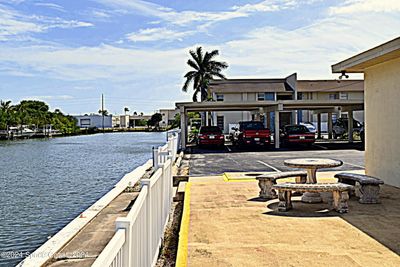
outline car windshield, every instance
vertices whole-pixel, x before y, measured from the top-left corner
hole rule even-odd
[[[241,128],[244,130],[259,130],[264,129],[264,127],[263,123],[259,122],[244,122],[246,123],[241,123]]]
[[[306,127],[302,125],[295,125],[293,126],[286,126],[285,129],[287,133],[292,134],[299,134],[308,133],[310,132],[307,127]]]
[[[348,125],[348,119],[340,119],[342,120],[338,120],[336,124],[343,127],[347,129]],[[359,121],[355,120],[353,120],[353,128],[361,128],[362,126],[362,125]]]
[[[208,133],[216,134],[220,134],[222,133],[221,129],[217,126],[209,126],[205,127],[201,127],[200,129],[200,133],[203,134],[210,134]]]

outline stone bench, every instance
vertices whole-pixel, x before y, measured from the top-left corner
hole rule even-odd
[[[267,199],[271,199],[276,198],[276,192],[272,187],[275,183],[276,185],[276,180],[286,178],[296,177],[296,183],[306,183],[307,173],[306,171],[292,171],[290,172],[278,172],[261,175],[256,177],[257,181],[258,179],[258,184],[260,188],[259,197],[262,198]]]
[[[360,185],[360,197],[359,202],[363,204],[373,204],[380,203],[379,198],[380,185],[385,183],[378,178],[370,176],[360,174],[350,173],[338,173],[333,177],[337,178],[340,183],[355,185],[357,181]]]
[[[333,209],[340,213],[344,213],[348,211],[348,204],[347,202],[349,198],[348,191],[353,189],[353,186],[351,185],[341,183],[327,184],[304,184],[286,183],[281,184],[277,184],[272,187],[278,191],[278,195],[279,199],[278,210],[281,211],[287,211],[292,209],[292,200],[291,202],[292,191],[307,192],[332,192],[333,196]]]

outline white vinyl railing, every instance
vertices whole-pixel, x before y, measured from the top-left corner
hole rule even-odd
[[[166,145],[153,150],[154,163],[153,161],[154,172],[150,179],[141,179],[142,188],[131,209],[126,217],[117,218],[116,223],[116,233],[108,244],[101,253],[91,267],[150,267],[156,264],[164,233],[165,228],[168,221],[173,195],[173,189],[172,166],[177,154],[179,137],[179,132],[174,132],[168,137],[168,141]]]
[[[153,166],[156,170],[157,169],[159,165],[165,163],[166,160],[169,155],[170,157],[171,155],[173,163],[175,161],[180,144],[180,129],[175,129],[167,132],[167,142],[164,146],[156,148],[153,148]]]

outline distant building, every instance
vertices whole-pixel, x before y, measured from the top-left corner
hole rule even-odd
[[[158,124],[162,127],[166,127],[170,125],[174,122],[175,118],[175,117],[179,112],[179,110],[177,109],[160,109],[160,111],[159,111],[162,116],[162,121]]]
[[[79,115],[73,116],[77,121],[77,126],[81,128],[102,128],[103,126],[103,116],[102,116],[98,114],[93,114],[85,115],[87,114],[83,115]],[[113,116],[111,115],[107,115],[109,116],[104,116],[104,126],[105,128],[109,128],[113,127]]]
[[[212,94],[213,101],[217,102],[234,103],[267,103],[268,101],[301,100],[324,101],[332,101],[332,102],[344,100],[358,100],[362,101],[364,97],[364,80],[297,80],[295,73],[286,78],[278,79],[242,79],[212,80],[210,83],[210,90]],[[229,133],[230,125],[236,124],[240,121],[251,120],[261,120],[270,129],[274,130],[274,113],[266,113],[262,111],[254,110],[256,111],[226,111],[212,112],[212,118],[213,124],[218,125],[225,133]],[[321,118],[321,132],[328,132],[328,113],[312,110],[299,110],[292,112],[282,112],[280,120],[281,126],[287,124],[303,122],[311,122],[318,125],[318,113]],[[333,123],[338,118],[343,117],[347,117],[347,112],[344,113],[339,109],[332,113]],[[354,119],[364,122],[364,110],[354,111]]]
[[[328,100],[332,101],[339,100],[364,100],[364,80],[297,80],[297,88],[298,100]],[[315,125],[317,125],[317,113],[309,110],[298,110],[298,122],[311,122]],[[321,129],[323,133],[328,131],[328,113],[321,113]],[[343,117],[347,118],[348,114],[340,110],[332,113],[332,119],[334,123],[339,118]],[[353,111],[354,119],[364,123],[364,110]]]
[[[119,115],[113,116],[116,118],[113,118],[113,127],[116,128],[132,128],[137,126],[141,123],[138,123],[143,120],[146,121],[150,119],[151,117],[151,115],[139,114],[137,115]]]

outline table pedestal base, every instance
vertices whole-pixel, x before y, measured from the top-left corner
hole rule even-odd
[[[316,192],[307,192],[305,193],[304,193],[301,200],[306,203],[318,203],[322,202],[322,199],[320,193]],[[307,176],[307,183],[309,184],[313,184],[317,183],[316,174],[317,169],[315,168],[308,168],[307,171],[308,175]]]
[[[309,203],[321,203],[322,201],[322,199],[320,193],[311,192],[308,192],[304,193],[301,199],[302,202]]]

